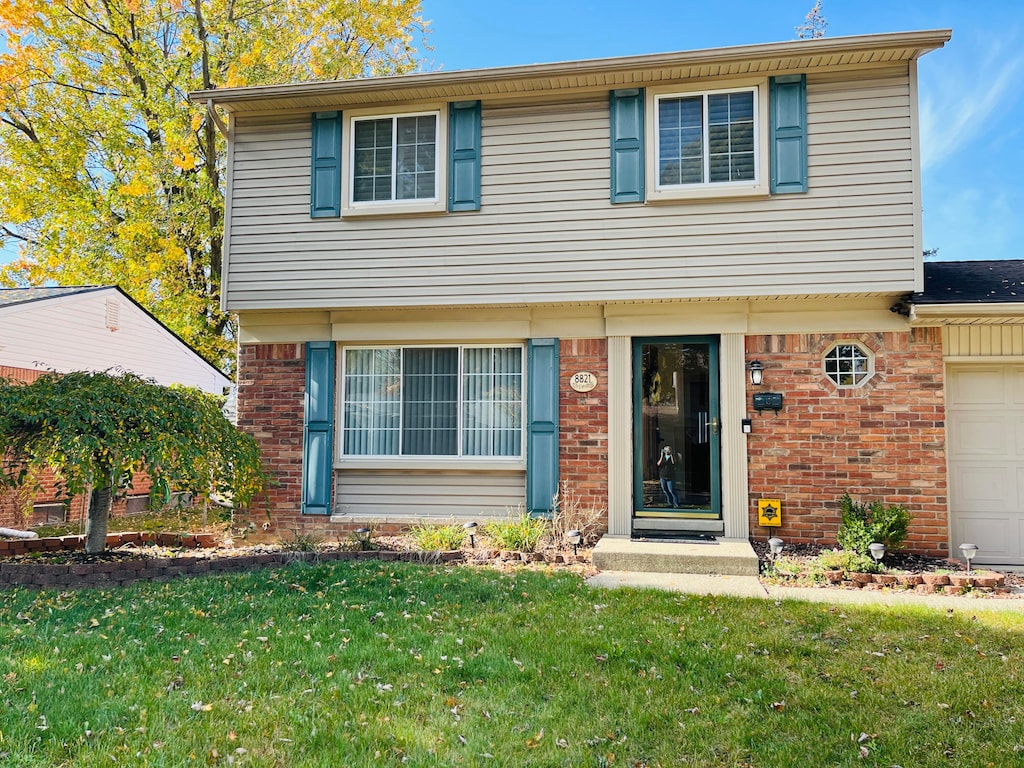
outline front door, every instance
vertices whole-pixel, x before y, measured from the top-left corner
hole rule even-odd
[[[717,337],[637,338],[633,342],[634,448],[634,531],[699,532],[721,532],[719,382]]]

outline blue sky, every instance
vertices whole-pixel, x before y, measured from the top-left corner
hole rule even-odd
[[[953,41],[919,61],[925,248],[938,248],[940,259],[1020,258],[1024,235],[1024,90],[1016,85],[1024,78],[1024,1],[994,0],[981,4],[958,0],[823,0],[823,10],[830,36],[945,28],[953,28]],[[424,0],[424,17],[430,21],[429,46],[423,53],[424,68],[449,70],[570,60],[791,40],[814,0],[733,0],[727,3],[701,3],[690,0],[644,0],[625,4],[600,0],[522,0],[512,3],[477,0]],[[13,254],[0,252],[0,264]]]

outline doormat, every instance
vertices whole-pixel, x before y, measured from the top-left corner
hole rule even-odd
[[[673,532],[662,535],[651,533],[638,537],[633,537],[633,541],[643,542],[648,541],[663,543],[709,544],[718,544],[716,537],[706,534],[681,535],[677,532]]]

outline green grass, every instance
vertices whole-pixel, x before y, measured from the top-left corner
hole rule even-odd
[[[1024,764],[1024,625],[1019,614],[983,614],[975,605],[950,615],[925,609],[860,609],[637,591],[593,591],[572,574],[356,561],[143,585],[116,591],[7,592],[0,603],[0,758],[8,766],[188,765],[323,766],[789,766],[1008,766]]]

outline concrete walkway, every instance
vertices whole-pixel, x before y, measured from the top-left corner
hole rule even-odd
[[[944,610],[997,611],[1015,611],[1024,614],[1024,591],[1019,591],[1009,598],[986,598],[969,595],[957,596],[827,588],[811,588],[764,586],[756,576],[720,575],[618,571],[602,571],[586,580],[589,586],[605,588],[651,588],[697,595],[718,595],[779,600],[798,600],[840,605],[918,606]]]

